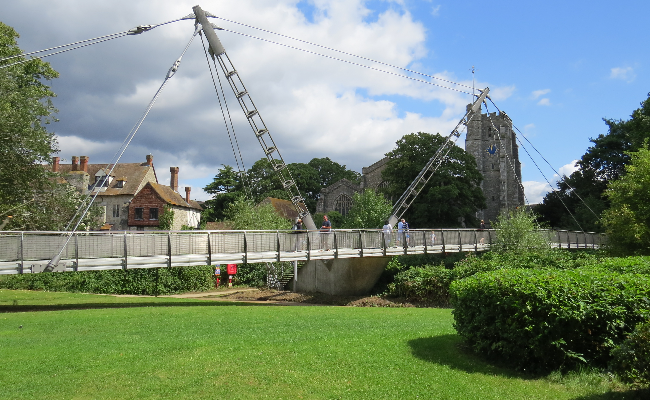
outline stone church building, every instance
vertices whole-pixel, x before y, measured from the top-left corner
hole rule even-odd
[[[477,113],[468,124],[465,145],[465,150],[476,158],[478,170],[482,173],[483,179],[481,188],[486,198],[487,209],[477,211],[477,219],[484,220],[488,224],[496,219],[502,209],[509,209],[524,205],[524,194],[521,182],[521,166],[518,155],[518,146],[516,142],[516,134],[512,128],[512,120],[504,113],[493,113],[487,114]],[[378,189],[388,184],[380,176],[388,161],[386,157],[369,166],[363,168],[359,184],[343,179],[322,190],[317,203],[316,212],[321,213],[337,211],[346,216],[352,205],[352,200],[354,193],[369,189]]]

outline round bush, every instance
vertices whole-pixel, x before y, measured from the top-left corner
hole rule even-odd
[[[538,372],[584,364],[603,367],[609,361],[611,349],[624,340],[626,334],[631,333],[636,324],[650,317],[650,277],[636,274],[620,274],[600,269],[552,270],[532,270],[514,269],[482,273],[452,283],[450,296],[454,310],[455,326],[458,332],[475,351],[499,358],[518,368]]]

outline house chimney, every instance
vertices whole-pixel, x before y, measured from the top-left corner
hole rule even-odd
[[[81,156],[80,159],[80,171],[82,171],[87,173],[88,171],[88,159],[90,159],[86,156]]]
[[[171,177],[170,182],[170,186],[172,190],[177,191],[178,189],[178,175],[179,167],[170,167]]]
[[[185,199],[188,204],[189,204],[190,200],[190,197],[191,187],[185,187],[186,196]]]
[[[52,162],[52,172],[59,172],[59,166],[60,158],[58,157],[53,157]]]
[[[71,170],[74,171],[78,171],[78,157],[76,156],[72,156],[72,166]]]
[[[148,165],[149,166],[153,166],[153,155],[149,154],[150,155],[146,155],[146,162]]]

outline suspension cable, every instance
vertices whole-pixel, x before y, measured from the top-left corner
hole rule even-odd
[[[286,35],[267,30],[231,20],[222,17],[214,16],[216,18],[239,25],[286,38],[322,48],[328,50],[336,52],[358,58],[405,71],[449,83],[470,89],[474,88],[471,86],[455,82],[409,69],[397,66],[369,58],[333,48]]]
[[[162,92],[164,88],[179,68],[182,58],[188,49],[194,38],[200,32],[200,27],[197,26],[192,36],[180,56],[169,69],[163,82],[153,97],[144,113],[131,131],[127,136],[117,158],[106,166],[106,170],[111,166],[109,170],[100,183],[100,187],[104,185],[106,181],[113,171],[126,150]],[[88,212],[93,203],[101,191],[97,189],[94,195],[77,220],[72,231],[68,231],[68,237],[57,255],[50,261],[45,269],[51,271],[56,267],[65,248],[78,228],[81,222]],[[82,204],[80,208],[83,208],[83,202]]]
[[[239,32],[226,29],[221,30],[256,39],[281,46],[319,56],[361,67],[380,72],[396,76],[414,81],[431,85],[465,94],[472,95],[471,92],[445,86],[432,82],[389,71],[373,67],[327,55],[285,44]]]
[[[535,151],[558,176],[562,176],[560,174],[550,163],[528,139],[521,131],[518,127],[513,124],[513,128],[515,128],[520,134],[531,146]],[[577,192],[572,186],[565,182],[570,189],[573,194],[574,192],[576,196],[599,221],[601,220],[600,216],[592,210],[589,206],[580,196]],[[501,112],[494,102],[490,99],[495,108]],[[570,212],[567,207],[567,211]],[[553,188],[552,186],[551,184],[551,188]],[[522,145],[523,148],[523,142]],[[531,159],[532,161],[532,156]],[[539,171],[539,166],[538,169]]]
[[[242,183],[250,196],[250,190],[243,180],[246,170],[238,143],[235,130],[226,100],[226,97],[222,87],[218,70],[215,64],[215,71],[219,80],[219,85],[221,88],[221,93],[217,88],[212,68],[209,59],[202,33],[200,34],[202,45],[215,91],[217,94],[222,115],[226,129],[240,177],[242,177]],[[221,100],[221,96],[223,96],[224,101],[230,122],[230,127],[228,125]],[[231,134],[231,128],[237,145],[237,151],[236,153]],[[239,152],[239,156],[238,158],[237,152]],[[240,159],[241,161],[241,168],[240,165]]]
[[[551,189],[555,191],[552,185],[537,163],[532,157],[526,148],[520,140],[516,140],[522,145],[522,147],[540,173],[544,178]],[[574,221],[580,229],[580,230],[585,231],[575,217],[561,198],[560,200],[567,211],[571,216]],[[501,141],[500,132],[496,128],[490,116],[489,117],[489,110],[487,114],[493,128],[496,130],[500,142]],[[524,198],[528,201],[525,195],[525,192],[523,186],[518,177],[517,178],[519,183],[522,190],[524,194]],[[508,163],[512,166],[510,159],[508,156],[507,152],[505,152],[506,159],[508,160]],[[495,107],[501,114],[501,110],[499,110],[491,99],[490,100]],[[539,223],[535,221],[539,228],[540,228]],[[487,103],[485,103],[487,112]],[[516,177],[516,170],[515,175]]]
[[[0,69],[6,68],[28,62],[34,59],[40,59],[54,55],[100,43],[115,39],[120,37],[136,35],[143,33],[164,25],[186,19],[190,19],[190,16],[152,25],[140,25],[129,30],[101,36],[95,38],[87,39],[67,44],[30,52],[9,56],[4,58],[0,58],[0,64],[4,61],[59,49],[65,49],[40,56],[32,57],[28,59],[1,66]]]

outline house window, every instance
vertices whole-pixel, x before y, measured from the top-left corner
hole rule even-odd
[[[120,205],[116,204],[117,205],[113,205],[113,216],[114,218],[118,218],[120,213]]]
[[[150,208],[149,211],[149,219],[152,220],[158,220],[158,213],[159,209],[157,208]]]
[[[143,220],[143,208],[135,208],[134,213],[134,219],[137,220]]]
[[[121,180],[118,180],[116,184],[116,188],[123,188],[124,186],[124,180],[120,179]]]

